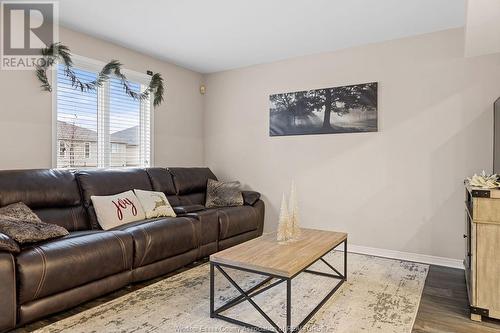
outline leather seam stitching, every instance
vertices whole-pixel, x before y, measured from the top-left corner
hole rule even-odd
[[[227,213],[227,212],[221,210],[218,212],[221,212],[224,216],[226,219],[226,224],[224,230],[224,232],[222,236],[225,237],[227,236],[229,227],[229,217]]]
[[[193,222],[190,223],[192,223],[194,228],[195,228],[194,233],[198,239],[196,240],[195,240],[198,248],[197,255],[198,259],[200,256],[202,251],[201,248],[204,244],[200,244],[202,243],[201,235],[202,223],[202,215],[200,214],[198,214],[199,228],[197,232],[196,228]]]
[[[16,317],[17,313],[16,298],[16,266],[15,261],[13,255],[10,255],[12,264],[13,285],[13,294],[12,292],[13,298],[13,309],[12,313],[13,319],[13,323],[15,326],[17,318]]]
[[[126,250],[125,244],[123,242],[116,234],[112,233],[113,236],[117,239],[122,250],[122,261],[125,270],[127,269],[127,265]]]
[[[34,250],[38,252],[42,259],[42,274],[39,281],[38,286],[33,297],[34,300],[36,300],[45,282],[46,274],[46,262],[47,262],[45,253],[44,252],[41,248],[37,247],[35,247]]]
[[[257,219],[257,226],[256,231],[257,229],[257,233],[258,235],[259,225],[259,217],[255,208],[251,207],[253,208],[252,210],[253,216],[254,214],[256,221]]]
[[[71,207],[71,212],[73,224],[73,227],[76,232],[77,229],[77,225],[76,218],[74,210],[74,207]]]
[[[138,265],[138,267],[142,266],[143,263],[150,249],[151,243],[151,238],[148,232],[144,229],[140,228],[141,232],[145,235],[146,239],[146,245],[144,253],[142,258]]]
[[[216,247],[217,251],[219,251],[219,247],[220,231],[220,221],[219,223],[220,218],[219,211],[217,210],[215,210],[215,213],[217,221],[217,232],[216,243]]]
[[[199,240],[199,236],[196,230],[196,228],[194,224],[193,220],[190,219],[186,217],[183,217],[181,218],[186,220],[190,223],[193,233],[192,233],[194,236],[194,240],[195,244],[198,244],[198,252],[200,252],[200,246],[199,248],[200,243]]]

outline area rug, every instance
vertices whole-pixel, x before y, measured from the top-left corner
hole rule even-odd
[[[348,280],[321,309],[301,331],[306,332],[375,332],[394,333],[411,332],[418,308],[428,269],[428,265],[348,253]],[[247,332],[251,330],[209,317],[209,264],[203,264],[76,315],[42,328],[36,332],[198,332]],[[292,281],[292,324],[297,325],[333,287],[332,279],[303,272]],[[285,327],[286,299],[286,286],[284,283],[255,297],[255,302],[281,327]],[[244,302],[222,313],[227,316],[237,318],[261,327],[269,328],[269,324],[261,316],[248,302]],[[239,294],[217,271],[215,288],[216,292],[216,308]],[[227,269],[229,275],[243,287],[249,288],[262,280],[261,276]],[[343,252],[332,252],[325,258],[336,267],[342,267],[343,259]],[[313,266],[315,270],[328,272],[328,268],[321,261]]]

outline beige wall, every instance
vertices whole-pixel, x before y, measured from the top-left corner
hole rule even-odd
[[[464,59],[464,34],[461,28],[350,49],[333,53],[310,56],[209,75],[205,76],[207,89],[205,105],[205,161],[220,178],[237,179],[263,193],[266,204],[266,230],[275,229],[282,191],[288,191],[292,178],[297,183],[303,226],[348,231],[352,244],[453,258],[462,258],[464,218],[463,209],[463,178],[471,173],[492,168],[492,104],[500,94],[500,54]],[[347,134],[269,137],[269,94],[359,83],[379,81],[379,132]]]
[[[457,29],[350,49],[333,53],[304,57],[205,76],[76,32],[61,29],[61,40],[77,54],[104,61],[117,58],[128,68],[143,72],[149,69],[162,74],[166,81],[166,101],[155,112],[155,165],[209,165],[220,178],[239,180],[262,193],[267,204],[266,230],[275,229],[281,193],[288,190],[291,180],[295,179],[298,187],[303,226],[348,231],[353,244],[455,258],[462,257],[463,203],[462,178],[484,168],[490,171],[492,162],[492,103],[500,94],[500,54],[464,59],[464,31]],[[379,133],[269,137],[269,94],[358,83],[379,81]],[[50,167],[52,155],[52,117],[51,94],[40,90],[32,71],[0,71],[1,118],[0,123],[0,169]],[[203,99],[198,92],[199,83],[204,80],[207,86],[207,94]]]
[[[465,52],[466,56],[476,56],[500,52],[500,1],[496,0],[468,0],[467,5],[466,31],[465,38]]]
[[[126,68],[141,72],[148,70],[161,73],[165,80],[166,86],[165,102],[154,111],[155,131],[154,142],[155,164],[159,166],[198,165],[203,164],[202,97],[199,93],[199,86],[202,79],[201,74],[182,68],[86,35],[65,29],[60,29],[60,39],[75,54],[107,62],[112,59],[117,59],[123,63]],[[33,71],[0,71],[0,143],[0,169],[35,168],[44,168],[51,167],[52,159],[52,93],[42,91]]]

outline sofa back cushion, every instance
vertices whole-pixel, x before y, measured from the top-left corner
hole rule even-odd
[[[89,220],[82,204],[79,190],[76,178],[73,172],[66,170],[37,169],[35,170],[12,170],[0,171],[0,207],[19,202],[23,202],[29,207],[39,216],[42,221],[59,225],[70,231],[86,230],[90,229]]]
[[[204,205],[208,179],[218,180],[209,168],[188,167],[184,168],[179,167],[175,168],[167,168],[172,175],[179,203],[174,205],[183,205],[200,204]]]
[[[81,188],[82,194],[83,204],[87,209],[92,226],[96,229],[100,229],[94,209],[92,205],[91,196],[106,196],[120,193],[135,189],[148,190],[152,190],[151,182],[145,169],[96,169],[98,170],[80,171],[76,173]]]
[[[165,193],[165,195],[175,195],[176,191],[173,180],[172,176],[169,171],[165,168],[154,167],[156,168],[147,168],[146,171],[150,178],[154,191],[157,191]]]
[[[174,183],[173,178],[170,172],[165,168],[157,168],[147,168],[146,171],[150,178],[152,186],[154,191],[163,192],[166,196],[168,201],[171,206],[179,206],[180,202],[176,194],[176,189]]]

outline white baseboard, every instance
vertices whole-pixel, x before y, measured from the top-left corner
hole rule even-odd
[[[464,269],[463,262],[462,260],[428,255],[405,252],[370,247],[355,245],[348,244],[348,252],[371,255],[380,257],[396,259],[402,260],[422,263],[448,267],[455,268]],[[343,250],[342,245],[338,250]]]

